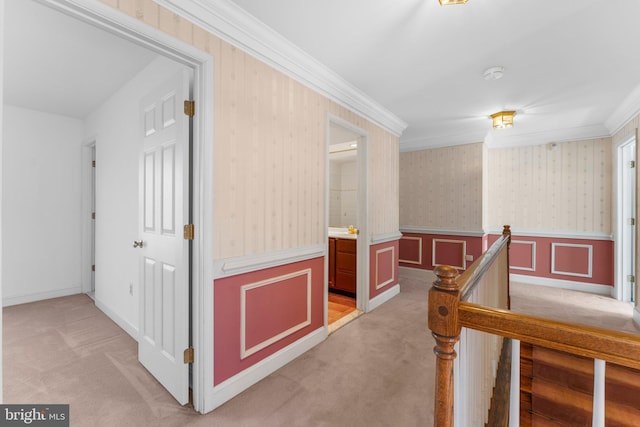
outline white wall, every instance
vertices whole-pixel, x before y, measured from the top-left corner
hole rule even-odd
[[[5,105],[3,115],[3,126],[2,197],[2,265],[3,306],[77,293],[81,291],[80,249],[81,245],[80,211],[81,197],[81,145],[83,134],[82,120]]]
[[[357,194],[358,186],[357,163],[355,159],[351,161],[331,161],[330,172],[330,211],[329,225],[335,227],[347,227],[350,225],[358,226],[357,221]]]
[[[340,217],[341,205],[341,176],[339,167],[339,163],[332,160],[330,160],[329,187],[329,227],[337,227],[341,225]]]
[[[2,165],[4,140],[3,135],[4,130],[3,119],[4,110],[3,103],[3,84],[0,84],[0,165]],[[4,82],[4,31],[0,29],[0,82]],[[0,242],[3,241],[2,222],[3,191],[2,186],[2,174],[0,174]],[[2,254],[2,246],[0,243],[0,302],[3,294],[2,289],[3,285],[2,274],[3,269],[2,267],[4,260]],[[4,28],[4,15],[5,9],[4,0],[0,0],[0,28]],[[0,403],[4,403],[3,396],[3,378],[2,363],[0,363]],[[3,328],[2,319],[2,304],[0,304],[0,343],[2,343],[2,332]],[[3,360],[2,344],[0,346],[0,360]]]
[[[140,100],[150,91],[177,70],[180,66],[161,56],[151,63],[88,117],[85,122],[86,140],[96,140],[96,258],[95,291],[96,305],[131,335],[137,337],[138,318],[139,254],[132,246],[133,240],[139,240],[139,208],[138,204],[139,180],[139,152],[141,147]],[[130,294],[130,284],[133,290]]]

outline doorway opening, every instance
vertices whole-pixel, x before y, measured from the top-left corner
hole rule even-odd
[[[193,409],[206,413],[205,394],[210,390],[209,383],[212,354],[209,350],[212,346],[207,344],[213,321],[207,302],[213,300],[205,284],[212,275],[208,260],[212,259],[211,235],[212,200],[212,157],[213,123],[202,119],[211,116],[213,96],[213,59],[210,55],[129,17],[118,11],[97,2],[78,7],[75,1],[61,0],[41,0],[32,4],[45,5],[46,9],[71,18],[75,22],[85,25],[116,39],[122,44],[134,45],[147,50],[154,55],[161,56],[193,71],[194,78],[193,97],[195,101],[195,113],[193,121],[193,163],[191,171],[194,198],[190,205],[192,210],[195,240],[191,243],[193,264],[188,273],[193,277],[193,291],[185,296],[188,321],[192,322],[193,360],[189,365],[193,372]],[[96,220],[100,221],[100,213],[95,210],[96,181],[93,169],[80,166],[79,161],[88,156],[94,161],[96,149],[102,160],[101,139],[97,137],[95,144],[84,145],[82,154],[77,150],[78,164],[78,182],[83,182],[77,201],[76,214],[96,211]],[[95,291],[94,273],[90,267],[95,264],[94,258],[101,256],[92,217],[91,221],[82,226],[82,235],[73,243],[81,243],[83,272],[75,293]],[[135,290],[130,283],[125,283],[122,287],[128,295]],[[109,204],[114,206],[121,203],[117,191]],[[84,69],[71,61],[59,60],[71,68]],[[2,28],[4,39],[24,42],[21,38],[7,37],[7,30]],[[137,327],[123,329],[136,338]],[[30,31],[43,29],[37,26],[28,26]],[[82,61],[82,55],[75,52],[76,61]],[[131,181],[121,182],[121,187],[130,186]],[[103,52],[94,46],[102,44],[96,43],[91,47],[94,51]],[[47,67],[29,67],[36,70],[47,70]],[[102,67],[110,73],[114,72],[113,67]],[[7,58],[6,47],[0,54]],[[182,237],[182,223],[177,230]],[[126,246],[130,248],[131,241],[128,237]],[[82,41],[83,37],[72,37],[77,41]],[[74,94],[81,91],[69,91],[69,95]],[[111,317],[115,313],[104,312]],[[138,163],[137,155],[132,162]],[[4,182],[5,186],[16,183]],[[180,361],[183,356],[180,348]],[[128,208],[122,207],[122,213]],[[80,199],[83,204],[80,209]]]
[[[330,333],[345,325],[366,311],[368,299],[368,271],[366,167],[367,137],[365,132],[337,118],[330,117],[328,129],[328,177],[327,186],[328,190],[327,223],[328,242],[327,257],[327,326]]]
[[[87,236],[82,257],[88,257],[88,261],[84,261],[82,264],[85,270],[85,278],[88,274],[89,278],[84,280],[83,292],[95,301],[95,275],[96,253],[96,185],[96,150],[95,141],[91,141],[89,144],[85,145],[83,152],[83,167],[85,179],[85,190],[82,195],[84,208],[83,213],[86,220]]]
[[[636,139],[634,135],[620,144],[616,148],[616,213],[616,230],[615,251],[616,255],[615,288],[616,299],[627,302],[634,303],[636,296],[635,260],[636,254],[636,149]]]

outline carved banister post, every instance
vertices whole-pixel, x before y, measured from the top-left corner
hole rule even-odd
[[[504,225],[503,228],[503,236],[507,237],[508,239],[508,245],[510,245],[511,241],[511,234],[510,225]]]
[[[428,325],[436,342],[434,349],[436,357],[435,394],[434,427],[453,427],[453,377],[454,361],[456,354],[454,347],[460,336],[461,327],[458,318],[458,308],[460,300],[460,293],[458,285],[455,280],[459,272],[451,266],[438,266],[433,270],[438,278],[429,291],[428,304]]]
[[[510,264],[510,258],[509,258],[511,239],[511,234],[510,225],[503,225],[503,236],[507,237],[507,266],[508,266],[507,271],[507,309],[511,309],[510,298],[510,276],[509,272]]]

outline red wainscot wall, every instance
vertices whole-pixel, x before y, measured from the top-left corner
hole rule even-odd
[[[435,266],[444,264],[453,266],[460,271],[466,270],[486,249],[486,238],[481,235],[456,235],[404,232],[399,244],[399,262],[400,266],[429,270],[433,270]]]
[[[313,259],[214,280],[214,386],[221,383],[316,330],[324,326],[324,257]]]
[[[369,300],[373,299],[398,284],[398,270],[399,240],[377,244],[370,246],[370,265]]]
[[[527,236],[512,234],[510,250],[510,272],[513,274],[563,280],[581,283],[610,286],[614,285],[614,242],[610,240],[582,238],[570,238],[531,236]],[[501,236],[492,234],[489,237],[489,246]]]

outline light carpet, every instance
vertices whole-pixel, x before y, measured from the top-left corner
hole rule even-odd
[[[84,294],[4,308],[4,403],[69,403],[72,426],[261,426],[420,426],[433,424],[433,411],[434,343],[427,328],[426,319],[428,282],[415,278],[402,278],[402,293],[371,313],[361,316],[329,336],[327,340],[207,415],[196,414],[191,407],[181,407],[137,361],[137,344],[95,307],[92,300]]]
[[[427,328],[427,292],[434,278],[432,273],[402,269],[400,294],[372,312],[359,317],[331,335],[322,343],[207,415],[196,414],[190,406],[181,407],[137,361],[137,344],[99,310],[87,296],[78,295],[5,308],[3,312],[4,388],[5,403],[70,403],[72,426],[261,426],[350,426],[416,426],[433,425],[434,342]],[[622,330],[636,330],[631,319],[631,306],[609,298],[578,292],[512,283],[512,303],[514,310],[571,321],[577,321]]]

